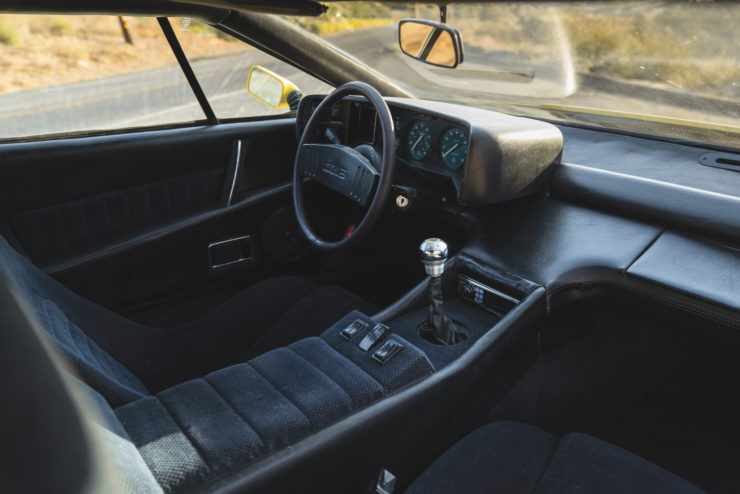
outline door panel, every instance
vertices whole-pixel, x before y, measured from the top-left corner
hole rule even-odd
[[[115,243],[128,236],[196,212],[216,207],[223,188],[225,169],[218,167],[107,193],[47,207],[22,212],[12,216],[11,222],[20,242],[34,261],[44,267],[73,259],[77,256]]]
[[[274,211],[286,205],[289,199],[289,187],[285,185],[240,201],[234,206],[204,213],[173,224],[140,238],[114,246],[88,258],[79,259],[76,263],[57,267],[52,272],[53,276],[74,291],[95,302],[118,311],[239,278],[256,278],[270,266],[260,249],[262,227],[266,218]],[[249,235],[252,239],[252,259],[216,269],[209,266],[208,245],[214,242]]]
[[[262,224],[272,212],[289,203],[287,193],[296,144],[293,119],[267,121],[30,143],[0,145],[0,209],[2,234],[21,251],[79,294],[111,308],[122,309],[264,269],[258,246]],[[213,270],[208,263],[208,244],[233,237],[250,235],[255,246],[252,260]],[[233,199],[227,208],[227,195]]]

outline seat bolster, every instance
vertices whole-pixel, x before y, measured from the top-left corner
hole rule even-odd
[[[355,309],[368,314],[376,313],[377,309],[374,305],[354,294],[337,286],[325,285],[309,293],[286,310],[279,318],[275,320],[265,332],[242,356],[242,360],[248,360],[275,348],[286,346],[301,339],[316,336],[318,332],[332,326],[344,315]]]
[[[97,444],[108,453],[105,457],[112,463],[113,469],[118,479],[120,488],[124,492],[147,494],[158,494],[163,492],[162,488],[157,482],[133,442],[110,406],[102,396],[89,386],[71,375],[65,376],[73,393],[89,421],[92,436]]]
[[[156,397],[148,397],[125,405],[116,409],[115,413],[157,481],[167,493],[177,489],[192,488],[207,481],[211,474],[211,468],[205,461],[202,455],[183,429],[174,419],[170,413]]]
[[[383,384],[379,378],[333,348],[321,338],[313,337],[268,352],[247,362],[222,369],[199,379],[191,380],[116,409],[116,414],[157,480],[167,492],[188,490],[207,483],[212,479],[234,472],[300,440],[394,391]],[[396,359],[400,362],[407,359],[418,361],[417,350],[409,345]],[[361,359],[378,368],[382,367],[363,351]]]
[[[537,486],[557,447],[557,439],[548,433],[537,428],[519,423],[502,421],[486,425],[476,430],[457,443],[430,465],[405,493],[408,494],[444,494],[455,493],[478,494],[504,493],[509,494],[531,494]]]
[[[701,490],[676,476],[649,462],[616,446],[580,433],[571,433],[559,440],[548,433],[530,425],[504,421],[489,424],[476,430],[454,445],[435,461],[414,482],[405,494],[563,494],[568,493],[591,494],[702,494]]]
[[[352,405],[355,410],[365,406],[382,397],[385,392],[385,387],[371,375],[341,354],[331,349],[325,341],[317,337],[301,340],[287,347],[315,367],[342,388],[352,400]]]
[[[658,466],[616,446],[587,435],[578,433],[570,433],[562,438],[555,454],[535,494],[551,494],[574,491],[604,494],[699,494],[703,491]]]

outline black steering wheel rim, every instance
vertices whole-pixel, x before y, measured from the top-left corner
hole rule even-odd
[[[338,87],[321,102],[311,116],[299,141],[294,166],[292,190],[293,205],[299,227],[312,245],[321,251],[333,251],[353,245],[360,241],[366,236],[377,221],[388,199],[391,189],[396,155],[394,125],[390,111],[381,94],[370,85],[360,82],[351,82]],[[375,108],[382,137],[382,150],[379,154],[379,162],[374,164],[379,176],[373,197],[363,218],[349,236],[337,241],[328,241],[319,237],[310,226],[306,213],[303,192],[305,148],[309,138],[320,121],[320,116],[342,98],[348,95],[360,95],[366,98]]]

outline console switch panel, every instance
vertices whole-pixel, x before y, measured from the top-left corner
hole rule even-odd
[[[384,364],[392,358],[402,350],[404,346],[400,343],[392,339],[389,339],[378,349],[373,353],[372,358],[381,364]]]
[[[348,326],[343,329],[339,334],[346,340],[351,340],[354,336],[368,327],[368,323],[365,322],[359,319],[357,319]]]
[[[380,340],[390,331],[389,327],[381,323],[377,323],[373,328],[361,341],[358,346],[359,346],[360,350],[367,352]]]

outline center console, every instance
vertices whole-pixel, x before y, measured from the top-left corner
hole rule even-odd
[[[353,310],[317,337],[307,338],[203,378],[209,384],[187,382],[181,398],[178,391],[156,399],[167,407],[165,411],[152,402],[133,405],[151,407],[146,423],[132,419],[142,415],[126,408],[115,410],[147,461],[155,463],[168,457],[153,449],[159,446],[147,440],[153,422],[165,423],[171,415],[187,423],[187,417],[180,417],[181,399],[200,389],[200,407],[208,407],[225,420],[233,415],[230,410],[223,410],[223,397],[244,421],[234,418],[234,438],[240,433],[249,447],[234,448],[241,456],[228,457],[228,465],[243,464],[241,480],[225,479],[220,468],[211,467],[209,481],[215,490],[228,485],[235,492],[294,492],[297,485],[328,492],[365,492],[383,468],[396,473],[411,451],[427,448],[429,440],[471,401],[483,384],[489,384],[524,343],[536,341],[536,330],[546,311],[544,292],[538,285],[485,265],[462,253],[449,259],[441,239],[432,239],[423,245],[422,258],[430,276],[392,306],[378,314],[368,315]],[[243,432],[245,420],[254,430],[254,434]],[[153,465],[166,474],[167,463]],[[196,480],[164,475],[187,483]],[[331,479],[325,483],[316,483],[318,479]]]

